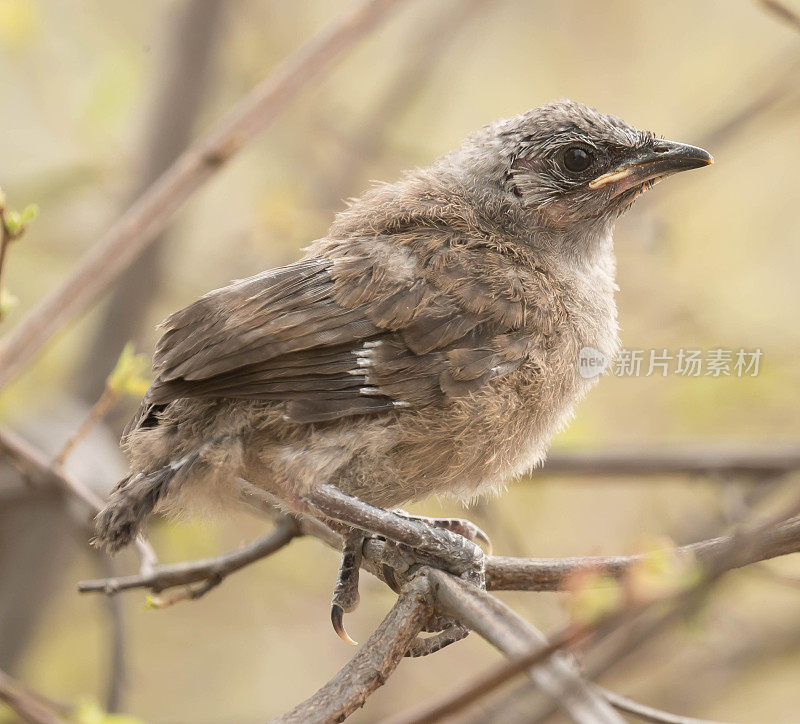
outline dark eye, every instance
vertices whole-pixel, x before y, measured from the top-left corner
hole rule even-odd
[[[593,164],[593,158],[591,154],[583,148],[575,146],[567,149],[563,156],[563,162],[564,166],[569,172],[578,173],[585,171]]]

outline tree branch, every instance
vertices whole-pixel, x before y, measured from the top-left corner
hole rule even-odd
[[[800,447],[793,445],[773,448],[746,448],[726,446],[697,448],[692,450],[678,449],[662,449],[622,448],[599,451],[554,452],[549,455],[539,474],[570,474],[614,476],[667,475],[704,475],[765,477],[785,474],[800,469]]]
[[[439,570],[431,569],[428,574],[433,584],[438,608],[480,635],[513,660],[505,666],[507,672],[520,670],[519,661],[513,661],[529,655],[534,661],[540,655],[547,656],[547,661],[528,668],[528,674],[538,687],[575,721],[596,724],[606,722],[623,724],[623,720],[602,697],[598,696],[591,685],[582,679],[569,659],[559,652],[551,650],[544,635],[517,615],[513,610],[484,591]],[[565,641],[558,640],[554,646],[564,645]]]
[[[276,70],[226,115],[210,133],[187,149],[158,180],[143,194],[82,259],[67,280],[44,299],[8,334],[0,351],[0,387],[15,376],[57,330],[81,314],[159,235],[190,196],[210,178],[231,158],[268,125],[309,82],[331,69],[335,60],[377,26],[401,0],[361,0],[327,26],[282,63]]]
[[[647,558],[648,554],[639,555],[556,558],[526,558],[493,556],[486,560],[487,590],[500,590],[556,591],[562,589],[567,578],[579,572],[599,573],[617,578],[622,577],[632,566]],[[736,559],[734,568],[800,551],[800,516],[784,521],[765,531],[760,545],[749,550],[746,555]],[[734,536],[722,536],[674,548],[675,555],[692,555],[701,563],[712,560],[715,556],[729,548],[734,540]]]
[[[299,533],[298,523],[291,516],[284,516],[277,523],[272,532],[240,548],[212,558],[172,565],[158,565],[145,575],[135,575],[83,581],[78,584],[78,592],[103,592],[109,595],[124,590],[135,588],[147,588],[157,594],[169,588],[202,582],[203,586],[190,592],[188,598],[198,598],[221,583],[227,576],[250,564],[262,559],[278,551],[290,543]]]
[[[419,575],[405,585],[391,611],[350,662],[338,672],[336,676],[311,697],[275,721],[287,724],[293,722],[300,724],[313,721],[342,721],[363,704],[369,695],[382,686],[398,665],[418,634],[422,631],[433,611],[433,601],[427,576]]]

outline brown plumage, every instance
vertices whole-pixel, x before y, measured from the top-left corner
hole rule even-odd
[[[564,100],[491,125],[427,169],[410,172],[397,184],[376,186],[338,215],[326,237],[313,243],[303,260],[215,290],[167,319],[153,359],[156,378],[123,438],[131,458],[131,474],[117,485],[97,522],[98,541],[113,550],[130,541],[154,505],[180,510],[201,499],[225,499],[238,476],[294,504],[308,487],[327,482],[376,505],[393,506],[437,492],[469,497],[502,484],[541,461],[550,439],[594,381],[578,374],[578,352],[589,345],[611,359],[618,348],[611,235],[614,221],[645,188],[672,172],[711,162],[704,150],[661,140],[581,105]]]

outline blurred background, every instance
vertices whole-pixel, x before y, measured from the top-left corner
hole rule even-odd
[[[427,164],[481,125],[561,97],[573,98],[673,139],[704,146],[716,156],[715,167],[660,184],[616,228],[621,335],[625,349],[762,349],[757,377],[606,376],[554,444],[557,450],[782,446],[799,441],[800,367],[798,197],[800,190],[800,30],[751,0],[606,0],[441,0],[432,4],[410,0],[318,84],[310,85],[272,125],[193,197],[170,230],[89,314],[60,334],[0,399],[2,421],[54,454],[100,394],[126,340],[150,355],[162,317],[227,281],[295,260],[310,241],[324,235],[334,213],[375,179],[394,180],[403,168]],[[345,1],[183,0],[110,3],[100,0],[0,0],[0,182],[12,207],[37,202],[41,215],[9,253],[3,284],[18,300],[0,326],[4,333],[63,278],[127,205],[170,161],[291,52],[349,5]],[[19,474],[3,465],[0,481],[0,668],[56,699],[119,710],[147,722],[251,723],[280,714],[311,694],[353,655],[331,630],[327,612],[339,556],[315,540],[298,540],[277,555],[239,572],[203,599],[148,611],[144,591],[122,594],[115,612],[102,597],[77,595],[76,581],[108,574],[107,565],[91,552],[68,500],[21,494]],[[772,577],[747,570],[730,575],[691,621],[652,642],[603,679],[611,688],[673,712],[735,722],[797,722],[800,709],[800,587],[776,582],[800,574],[797,556],[768,563]],[[697,476],[613,478],[535,474],[468,514],[488,530],[498,554],[548,556],[630,553],[648,549],[658,538],[683,543],[723,529],[731,510],[752,492],[752,482]],[[482,640],[472,637],[430,658],[406,662],[351,720],[373,722],[444,691],[499,658]],[[214,555],[265,533],[266,523],[234,510],[221,520],[152,523],[149,536],[163,563]],[[136,400],[122,401],[71,456],[70,469],[103,494],[125,468],[115,441]],[[501,598],[546,632],[567,621],[563,594],[501,594]],[[347,620],[352,636],[363,642],[395,600],[384,585],[365,576],[360,609]],[[413,509],[428,514],[464,515],[459,503],[441,499]],[[135,572],[136,556],[126,551],[116,558],[117,573]],[[0,704],[0,721],[14,719]],[[482,717],[496,720],[488,703]]]

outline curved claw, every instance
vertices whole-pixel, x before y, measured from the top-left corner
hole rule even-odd
[[[488,536],[483,530],[476,526],[474,533],[475,540],[483,544],[485,554],[491,557],[493,549],[491,540]]]
[[[382,572],[385,581],[394,592],[398,594],[400,593],[400,587],[397,582],[394,574],[394,570],[388,565],[384,563],[382,566]]]
[[[344,641],[352,645],[356,646],[359,644],[349,636],[343,625],[343,608],[337,604],[333,604],[331,608],[331,621],[334,629],[338,636]]]

